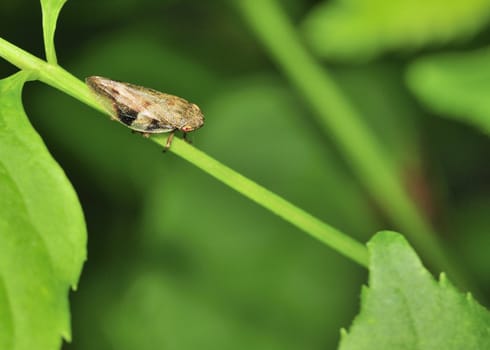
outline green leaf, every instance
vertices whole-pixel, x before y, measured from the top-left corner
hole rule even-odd
[[[454,118],[475,126],[485,133],[490,135],[490,48],[474,51],[475,52],[463,53],[439,54],[420,59],[410,66],[408,73],[408,83],[411,89],[423,103],[436,112],[446,117]]]
[[[53,350],[61,345],[61,336],[70,340],[70,326],[67,293],[70,285],[74,287],[77,282],[85,256],[86,234],[83,216],[77,197],[63,171],[52,158],[39,136],[31,126],[23,110],[21,96],[23,84],[29,77],[28,73],[22,72],[0,81],[0,206],[1,210],[0,218],[0,349],[19,350]]]
[[[304,33],[307,40],[316,53],[320,56],[342,60],[362,61],[379,55],[386,51],[407,50],[417,49],[426,45],[440,45],[452,40],[459,40],[464,39],[476,33],[487,23],[490,12],[490,2],[485,0],[450,1],[440,0],[401,0],[397,1],[383,0],[357,1],[347,0],[335,0],[322,3],[313,9],[304,22]]]
[[[58,16],[63,6],[67,0],[41,0],[41,4],[43,17],[42,26],[43,24],[43,34],[45,46],[46,58],[48,62],[53,64],[57,64],[56,51],[55,52],[54,38]]]
[[[348,335],[344,332],[340,346],[340,350],[359,349],[368,350],[437,349],[454,350],[459,349],[472,350],[490,349],[490,314],[469,295],[465,295],[457,291],[442,273],[439,282],[435,281],[428,271],[424,268],[416,254],[400,234],[384,231],[374,236],[368,244],[370,255],[370,272],[369,287],[363,288],[361,312],[354,321]]]

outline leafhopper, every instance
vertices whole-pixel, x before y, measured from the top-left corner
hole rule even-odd
[[[154,133],[165,133],[170,132],[165,148],[169,148],[176,130],[182,131],[185,139],[186,134],[201,127],[204,123],[204,117],[200,109],[197,105],[177,96],[160,92],[149,88],[113,80],[98,76],[86,77],[86,83],[102,104],[110,113],[113,120],[117,120],[131,129],[142,134],[147,137]]]

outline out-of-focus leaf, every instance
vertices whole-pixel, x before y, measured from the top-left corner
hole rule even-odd
[[[411,65],[408,71],[408,82],[411,89],[424,104],[442,116],[453,118],[474,125],[488,135],[490,130],[490,47],[470,53],[442,54],[420,59]]]
[[[58,16],[63,6],[67,0],[41,0],[41,4],[43,16],[43,32],[46,55],[47,61],[53,64],[57,64],[57,61],[54,42],[54,38]]]
[[[443,44],[452,40],[461,40],[475,33],[485,25],[490,15],[490,3],[486,0],[453,1],[437,0],[401,0],[397,1],[383,0],[336,0],[322,3],[314,8],[304,23],[304,33],[311,47],[321,56],[340,60],[359,61],[370,59],[386,51],[403,50],[412,50],[430,44]]]
[[[54,350],[61,345],[61,336],[70,340],[70,324],[67,294],[69,286],[76,285],[86,253],[85,249],[86,237],[84,219],[77,197],[64,173],[50,155],[41,139],[29,123],[22,107],[21,92],[28,73],[22,72],[0,81],[0,204],[1,210],[0,221],[0,348],[12,350]]]
[[[443,274],[437,283],[423,266],[416,254],[402,236],[396,233],[385,231],[374,236],[368,244],[370,255],[370,272],[369,287],[363,288],[361,311],[354,321],[348,334],[344,333],[340,345],[340,350],[359,349],[372,350],[413,349],[445,349],[452,350],[462,349],[477,350],[490,348],[490,314],[469,295],[465,295],[457,291]]]

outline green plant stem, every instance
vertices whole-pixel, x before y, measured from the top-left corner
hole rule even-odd
[[[47,2],[41,1],[42,5],[43,13],[42,21],[44,45],[45,49],[46,61],[52,64],[57,64],[57,60],[55,48],[54,43],[54,34],[56,22],[52,20],[45,9],[46,3]],[[56,12],[56,19],[58,15]]]
[[[251,28],[278,65],[311,106],[326,133],[332,136],[358,176],[383,210],[404,233],[411,237],[418,250],[440,270],[449,269],[450,273],[455,273],[433,231],[407,193],[398,175],[396,168],[368,127],[364,124],[363,119],[336,85],[326,68],[320,65],[304,48],[293,26],[285,13],[275,0],[236,0],[238,7]]]
[[[14,65],[21,69],[33,72],[33,77],[68,94],[86,104],[106,114],[106,112],[103,108],[94,98],[92,94],[85,84],[81,81],[59,66],[54,64],[50,64],[42,60],[1,38],[0,39],[0,56]]]
[[[170,151],[176,154],[245,196],[251,199],[342,254],[363,266],[368,268],[368,253],[366,247],[342,232],[332,227],[316,218],[282,198],[212,158],[180,139],[174,138]],[[21,69],[33,72],[36,78],[66,93],[106,114],[108,114],[98,103],[85,84],[59,66],[50,64],[38,58],[0,38],[0,56],[4,58]],[[166,142],[168,135],[155,135],[150,139],[163,147]]]

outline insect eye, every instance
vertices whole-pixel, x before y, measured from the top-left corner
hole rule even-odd
[[[193,128],[191,127],[192,126],[186,125],[180,129],[184,132],[188,132],[193,130]]]

